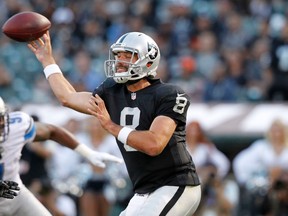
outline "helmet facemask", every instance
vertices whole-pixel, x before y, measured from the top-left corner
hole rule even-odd
[[[9,131],[9,118],[7,108],[6,108],[4,103],[1,97],[0,98],[0,143],[3,143],[7,139]]]
[[[116,82],[119,83],[125,83],[129,80],[136,80],[141,78],[145,76],[146,74],[142,75],[141,77],[142,71],[141,67],[138,64],[140,60],[136,50],[134,49],[130,49],[126,48],[124,52],[131,52],[131,56],[130,61],[125,61],[118,59],[117,58],[117,52],[121,51],[116,48],[114,49],[109,51],[109,60],[105,61],[105,72],[107,77],[113,77]],[[117,67],[119,67],[119,65],[123,67],[126,67],[128,69],[124,72],[117,72]],[[137,61],[133,63],[133,59],[136,55],[138,59]]]

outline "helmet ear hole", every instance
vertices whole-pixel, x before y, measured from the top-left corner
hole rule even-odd
[[[147,68],[149,68],[153,63],[154,62],[149,62],[146,64]]]

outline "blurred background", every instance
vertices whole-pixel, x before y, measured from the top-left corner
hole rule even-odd
[[[3,0],[0,3],[0,22],[1,26],[10,16],[23,11],[35,11],[47,17],[53,23],[50,31],[55,57],[64,74],[78,91],[91,91],[105,79],[103,65],[108,56],[109,46],[121,35],[130,31],[144,32],[154,38],[160,48],[162,58],[157,75],[165,82],[174,83],[181,86],[191,98],[187,121],[199,123],[202,132],[210,142],[194,137],[195,141],[206,146],[192,157],[203,158],[204,162],[197,165],[201,177],[203,184],[203,202],[198,215],[288,215],[288,181],[287,177],[288,161],[288,137],[286,129],[288,122],[288,2],[283,0],[103,0]],[[54,160],[52,156],[58,157],[51,149],[51,144],[45,144],[50,152],[43,162],[50,184],[40,181],[44,189],[40,191],[35,189],[35,193],[47,195],[51,188],[56,191],[57,198],[65,195],[58,213],[62,211],[63,215],[117,215],[125,205],[131,193],[131,187],[124,167],[108,169],[105,173],[93,170],[79,159],[75,159],[75,166],[65,162],[64,156]],[[0,38],[0,94],[12,110],[21,109],[43,121],[67,126],[71,130],[75,130],[81,139],[90,140],[87,128],[88,117],[62,107],[58,104],[42,72],[42,67],[28,48],[26,44],[12,41],[1,33]],[[83,207],[84,191],[89,191],[91,196],[101,200]],[[223,154],[214,160],[212,156],[215,149]],[[56,172],[54,167],[61,167],[68,172],[64,177],[62,171]],[[266,134],[273,130],[277,136],[276,141]],[[281,121],[282,126],[274,130],[273,123]],[[220,176],[216,175],[222,166],[226,167]],[[90,212],[83,211],[90,206],[97,206]],[[263,146],[259,148],[253,144],[260,140]],[[28,172],[27,166],[23,166],[23,174]],[[31,163],[28,155],[25,165]],[[245,178],[241,176],[238,172],[247,174]],[[68,213],[67,209],[76,209]],[[218,164],[214,161],[224,161]]]

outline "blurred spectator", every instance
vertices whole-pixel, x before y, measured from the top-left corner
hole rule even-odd
[[[263,19],[267,19],[271,13],[272,9],[272,8],[268,1],[256,0],[251,0],[249,6],[251,12],[251,16],[252,15],[258,18]]]
[[[245,18],[244,14],[240,14],[239,12],[233,11],[229,11],[231,12],[227,14],[225,18],[225,27],[226,27],[221,38],[221,44],[222,48],[239,49],[244,49],[247,42],[252,36],[250,32],[245,28],[244,22],[244,18]]]
[[[272,36],[271,36],[268,17],[263,14],[261,15],[256,12],[256,17],[260,17],[254,20],[254,26],[255,30],[251,39],[247,42],[246,47],[246,65],[247,75],[246,92],[246,96],[247,100],[252,101],[261,101],[266,100],[267,96],[267,90],[271,84],[272,80],[272,76],[270,67],[271,59],[270,52],[272,40]],[[251,7],[252,7],[260,13],[266,13],[269,8],[265,9],[266,2],[258,1],[258,8],[256,8],[257,2],[256,0],[251,3]]]
[[[117,195],[115,190],[115,186],[112,181],[116,181],[119,177],[120,179],[119,173],[125,174],[128,178],[125,165],[114,165],[118,167],[112,168],[113,164],[108,164],[108,166],[104,169],[97,167],[91,165],[92,172],[83,187],[83,194],[80,198],[80,214],[87,216],[109,216],[112,211],[112,204],[117,201]],[[112,154],[122,157],[114,137],[109,135],[101,126],[101,125],[97,119],[93,117],[89,117],[85,122],[85,126],[84,130],[87,136],[85,143],[95,150]],[[121,170],[117,170],[117,171],[112,169],[123,169]],[[129,190],[127,194],[129,195]]]
[[[56,201],[57,208],[67,215],[75,216],[79,214],[79,198],[83,193],[82,187],[84,183],[87,179],[89,175],[89,169],[85,166],[86,162],[83,162],[83,159],[78,154],[71,150],[58,145],[54,142],[47,142],[47,148],[52,152],[52,156],[47,163],[48,172],[50,179],[47,183],[46,187],[41,190],[40,197],[48,202],[48,205],[52,200]],[[68,130],[75,135],[80,142],[85,143],[85,136],[82,132],[82,120],[71,117],[65,122],[63,126]],[[67,165],[67,161],[69,162]]]
[[[237,84],[240,88],[244,88],[247,82],[247,75],[245,54],[245,50],[243,49],[237,49],[229,48],[225,48],[223,51],[223,57],[227,65],[228,74],[227,75],[233,79],[234,79]]]
[[[80,209],[81,215],[90,216],[108,216],[110,209],[110,204],[108,200],[105,196],[105,190],[109,182],[108,177],[104,174],[105,170],[98,167],[91,166],[92,172],[90,177],[89,177],[84,185],[83,194],[80,198]],[[86,143],[91,147],[98,150],[101,148],[106,150],[111,145],[115,145],[115,142],[113,142],[113,138],[111,139],[108,138],[108,135],[105,130],[101,130],[101,126],[96,118],[90,117],[87,121],[87,125],[85,128],[87,135],[87,139]]]
[[[213,75],[213,68],[215,68],[217,64],[219,64],[220,59],[220,55],[218,51],[217,50],[217,46],[218,44],[217,39],[214,33],[209,31],[205,31],[200,33],[197,38],[197,48],[195,56],[197,67],[197,71],[201,74],[208,79],[212,77]]]
[[[246,93],[246,86],[248,81],[247,68],[246,60],[245,55],[245,49],[232,48],[228,47],[227,48],[223,48],[223,59],[227,66],[227,78],[231,79],[234,83],[235,87],[237,88],[236,93],[237,91],[236,97],[236,101],[243,101],[247,100]]]
[[[189,153],[191,154],[197,169],[199,169],[207,164],[211,164],[211,163],[215,165],[217,170],[217,175],[223,178],[228,174],[230,166],[229,159],[221,151],[217,149],[215,145],[207,136],[203,130],[199,122],[195,121],[192,121],[187,124],[186,129],[187,133],[186,137],[186,141]],[[198,171],[201,177],[201,171],[199,170]]]
[[[1,97],[3,97],[5,101],[11,94],[12,91],[13,93],[13,89],[11,89],[11,86],[13,82],[13,77],[10,71],[8,71],[8,69],[5,64],[0,63],[0,87]]]
[[[61,5],[60,6],[53,9],[50,19],[53,25],[53,28],[50,28],[49,32],[50,31],[54,42],[57,48],[57,51],[59,48],[63,52],[65,56],[69,56],[71,59],[71,54],[73,55],[74,51],[78,49],[79,49],[79,45],[75,39],[74,38],[74,34],[76,22],[74,14],[71,8]],[[73,6],[72,4],[68,6]]]
[[[233,211],[237,205],[238,197],[238,188],[234,181],[227,178],[227,176],[230,166],[230,162],[226,156],[219,150],[216,147],[209,139],[203,130],[198,122],[194,121],[188,123],[186,127],[187,132],[186,139],[187,147],[191,155],[196,166],[197,171],[199,175],[202,186],[202,196],[200,204],[195,216],[215,215],[231,215],[234,213]]]
[[[239,210],[239,215],[249,215],[268,214],[269,210],[268,193],[270,187],[275,184],[276,180],[279,178],[280,174],[283,170],[287,170],[288,158],[288,140],[287,127],[280,119],[275,119],[272,123],[265,136],[265,137],[254,142],[247,148],[243,150],[234,158],[233,165],[234,173],[238,183],[241,188],[241,196]]]
[[[217,66],[216,64],[213,70],[213,75],[208,79],[204,85],[203,96],[203,101],[208,102],[235,102],[237,101],[241,91],[239,86],[235,80],[231,77],[227,75],[228,71],[227,67],[223,62],[219,62]]]
[[[33,98],[34,103],[43,103],[41,104],[47,103],[51,104],[55,103],[55,98],[52,91],[51,90],[47,81],[45,77],[39,77],[34,81],[36,81],[35,86],[35,87],[31,89],[31,94]]]
[[[36,192],[36,196],[45,207],[50,211],[53,216],[77,216],[77,207],[74,201],[68,196],[64,194],[59,193],[52,184],[52,183],[49,178],[43,178],[45,179],[40,179],[41,181],[40,186]]]
[[[53,22],[56,24],[69,24],[73,22],[74,20],[74,14],[72,10],[70,8],[66,7],[57,7],[51,17]]]
[[[216,27],[215,25],[213,32],[216,34],[220,44],[221,45],[222,38],[225,34],[226,28],[227,30],[226,23],[226,17],[228,17],[231,12],[231,11],[235,10],[236,5],[231,1],[229,0],[216,0],[215,3],[214,7],[215,9],[215,18],[214,18]]]
[[[216,24],[214,20],[215,20],[214,14],[210,13],[207,11],[202,11],[204,12],[199,12],[195,17],[194,26],[195,24],[195,29],[193,33],[194,36],[196,36],[202,33],[203,32],[211,32],[215,33],[216,36],[218,32],[216,34],[216,28],[215,28],[217,24]],[[196,37],[195,39],[197,40]]]
[[[73,69],[69,75],[69,78],[75,87],[77,91],[92,91],[96,86],[100,85],[105,78],[105,75],[101,69],[100,73],[93,64],[90,54],[81,50],[79,51],[78,51],[74,57],[74,65]]]
[[[288,99],[288,88],[287,84],[288,80],[288,62],[287,64],[288,50],[287,46],[288,44],[288,22],[286,18],[285,23],[285,24],[282,29],[279,38],[275,38],[272,43],[271,48],[271,64],[272,78],[272,82],[270,87],[268,90],[268,94],[267,96],[269,101],[287,101]]]
[[[170,44],[174,47],[177,47],[177,49],[173,49],[171,54],[174,55],[180,55],[189,52],[190,46],[190,42],[192,34],[193,29],[194,29],[192,21],[192,12],[190,9],[192,4],[191,1],[180,1],[170,0],[172,1],[167,1],[168,6],[169,18],[171,20],[173,20],[172,25],[172,36],[171,34],[173,44]]]
[[[276,180],[272,186],[270,197],[270,201],[269,203],[271,207],[271,211],[270,214],[277,216],[281,216],[288,215],[288,170],[285,170],[281,172],[279,176]]]
[[[166,61],[164,60],[166,59],[162,60],[161,65],[160,63],[157,69],[157,78],[160,78],[163,82],[167,82],[170,78],[170,74],[168,70],[168,66]]]
[[[197,68],[197,64],[195,60],[192,56],[188,55],[184,55],[172,60],[176,61],[174,65],[175,69],[178,73],[179,74],[174,74],[172,78],[171,77],[170,82],[178,85],[181,86],[184,91],[188,94],[192,101],[201,101],[203,93],[204,83],[205,78],[203,74],[199,73],[196,69]]]
[[[271,31],[268,18],[264,19],[256,19],[253,24],[255,28],[253,32],[252,36],[248,41],[246,47],[248,49],[248,53],[252,45],[253,44],[258,40],[267,40],[269,50],[270,50],[270,46],[273,38],[271,34]]]
[[[63,184],[63,188],[59,188],[59,190],[65,192],[70,193],[69,184],[69,179],[74,176],[80,166],[82,159],[78,154],[71,150],[58,145],[54,142],[49,142],[48,145],[49,150],[53,153],[48,163],[48,167],[49,175],[54,182],[59,182],[58,186],[61,187],[62,183],[66,184],[67,188],[65,189]],[[72,118],[67,120],[67,121],[64,125],[64,127],[76,136],[78,140],[83,142],[84,138],[81,129],[81,120],[78,120],[72,117]],[[69,161],[69,166],[67,166],[67,161]]]
[[[105,30],[104,32],[105,26],[105,20],[101,20],[101,19],[97,17],[98,18],[93,18],[89,19],[83,23],[81,25],[79,31],[80,31],[82,40],[77,42],[79,45],[78,50],[75,50],[75,54],[77,55],[77,52],[82,49],[89,53],[92,56],[97,58],[101,58],[101,55],[105,55],[107,53],[102,51],[106,49],[106,44],[104,39],[105,35]],[[81,38],[77,38],[78,41]]]
[[[7,70],[3,64],[0,64],[0,88],[5,87],[10,85],[12,81],[12,78],[10,74]]]
[[[246,61],[247,69],[247,75],[246,92],[246,96],[249,101],[261,101],[266,100],[267,94],[267,90],[272,81],[271,72],[269,68],[270,60],[269,52],[270,46],[271,41],[267,38],[259,38],[254,41],[251,45],[251,50],[250,54],[247,58],[247,63]]]

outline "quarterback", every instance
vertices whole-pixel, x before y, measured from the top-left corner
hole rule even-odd
[[[126,164],[129,175],[133,184],[134,194],[127,207],[120,215],[125,216],[160,216],[164,215],[177,216],[192,215],[196,210],[199,204],[201,196],[200,184],[194,163],[186,148],[185,137],[186,114],[189,106],[189,99],[183,90],[177,86],[163,83],[155,78],[160,60],[160,51],[155,41],[146,34],[139,32],[130,32],[123,35],[111,46],[109,58],[104,64],[104,68],[107,78],[99,87],[95,86],[94,92],[77,92],[63,75],[52,54],[52,47],[48,31],[43,38],[30,42],[28,46],[42,64],[45,75],[55,95],[63,105],[80,112],[93,115],[98,118],[103,128],[115,137]]]
[[[17,196],[13,199],[0,198],[0,216],[29,216],[33,215],[50,216],[51,214],[23,184],[20,178],[19,171],[19,162],[23,146],[34,141],[44,141],[49,139],[69,148],[74,150],[80,154],[93,164],[100,167],[105,167],[105,162],[110,161],[117,162],[121,162],[121,159],[110,154],[98,152],[92,150],[83,144],[80,144],[71,133],[64,128],[49,124],[37,122],[33,121],[32,117],[25,113],[20,111],[12,112],[8,112],[7,108],[2,98],[0,96],[0,178],[11,181],[16,182],[15,186],[19,186],[20,190]]]

